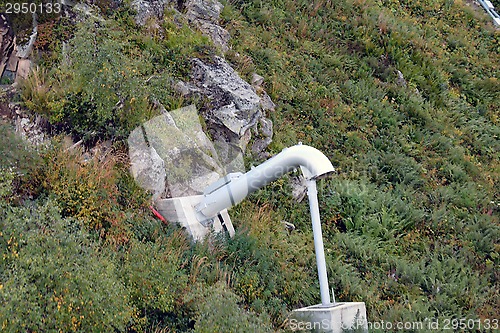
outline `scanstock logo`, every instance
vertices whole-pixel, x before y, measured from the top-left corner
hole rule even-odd
[[[212,142],[205,133],[200,122],[200,118],[194,105],[167,112],[165,112],[134,129],[128,138],[129,154],[131,165],[131,171],[134,177],[144,188],[153,192],[162,192],[161,184],[153,184],[164,178],[169,195],[174,197],[201,194],[206,187],[228,174],[244,172],[244,167],[242,149],[236,144],[229,142]],[[157,196],[164,196],[166,193],[157,193]]]

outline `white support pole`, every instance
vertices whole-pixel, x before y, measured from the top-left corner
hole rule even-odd
[[[316,182],[314,179],[306,180],[308,197],[312,224],[314,240],[316,259],[320,288],[320,292],[322,305],[331,305],[327,275],[326,264],[322,234],[318,200]]]

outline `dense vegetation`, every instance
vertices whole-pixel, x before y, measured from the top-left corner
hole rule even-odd
[[[338,301],[366,301],[369,321],[408,322],[450,318],[495,319],[499,314],[500,200],[500,98],[499,67],[500,35],[483,12],[460,0],[256,1],[227,2],[222,14],[224,26],[232,33],[232,50],[225,55],[244,77],[256,72],[265,78],[265,87],[278,108],[270,115],[276,127],[271,153],[301,141],[323,150],[339,171],[333,179],[321,181],[319,194],[330,282]],[[132,128],[157,112],[152,101],[159,101],[168,109],[195,102],[202,109],[204,101],[184,100],[168,88],[172,79],[188,77],[190,57],[208,57],[220,53],[207,38],[187,27],[174,24],[175,12],[165,12],[165,20],[138,31],[126,6],[108,12],[109,3],[101,0],[95,10],[102,10],[103,20],[88,19],[73,26],[64,19],[47,19],[39,29],[41,38],[37,45],[39,67],[23,85],[19,97],[27,108],[48,118],[53,133],[67,134],[89,147],[102,140],[113,139],[112,152],[83,162],[81,150],[68,148],[55,138],[53,147],[35,151],[27,147],[4,125],[1,130],[5,137],[0,144],[0,320],[2,331],[63,331],[252,332],[286,330],[287,311],[320,302],[307,202],[294,202],[287,178],[280,179],[231,211],[238,234],[230,241],[213,236],[203,244],[192,245],[174,225],[163,225],[149,216],[147,194],[138,189],[128,174],[124,139]],[[290,233],[283,228],[283,220],[293,223],[297,229]]]

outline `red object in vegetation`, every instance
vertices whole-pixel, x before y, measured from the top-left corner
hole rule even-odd
[[[159,219],[165,224],[167,224],[168,223],[164,217],[152,206],[149,206],[149,207],[155,216]]]

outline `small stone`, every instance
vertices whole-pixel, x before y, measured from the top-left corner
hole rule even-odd
[[[284,221],[280,221],[284,224],[285,228],[289,233],[295,230],[296,229],[295,225],[289,222],[282,220]]]
[[[397,76],[396,83],[397,85],[403,87],[407,87],[407,82],[404,77],[401,71],[397,70],[396,71]]]
[[[18,67],[19,58],[16,55],[15,57],[15,52],[12,52],[9,58],[5,69],[9,71],[16,72]]]
[[[272,139],[270,138],[259,138],[254,141],[251,148],[252,152],[252,153],[262,159],[265,158],[269,157],[269,153],[263,151],[269,146],[269,145],[272,141]]]
[[[307,188],[306,186],[304,177],[301,175],[297,176],[292,176],[290,179],[290,184],[292,188],[292,195],[294,199],[298,202],[301,202],[305,197],[307,193]]]
[[[272,138],[273,134],[273,125],[272,120],[264,117],[259,120],[260,126],[260,131],[264,137]]]
[[[170,2],[170,0],[133,0],[130,7],[136,11],[135,22],[137,25],[144,26],[151,18],[160,20],[163,19],[165,9]]]
[[[255,73],[252,74],[251,82],[252,86],[256,87],[260,87],[263,83],[265,78]]]
[[[20,121],[20,125],[24,128],[28,127],[26,126],[29,125],[30,121],[28,118],[22,118]]]
[[[21,78],[22,78],[26,79],[28,76],[31,69],[31,60],[27,59],[20,59],[18,63],[16,79]]]
[[[276,105],[273,102],[269,96],[265,91],[263,91],[260,98],[260,105],[262,109],[262,110],[267,111],[274,112],[275,110]]]

